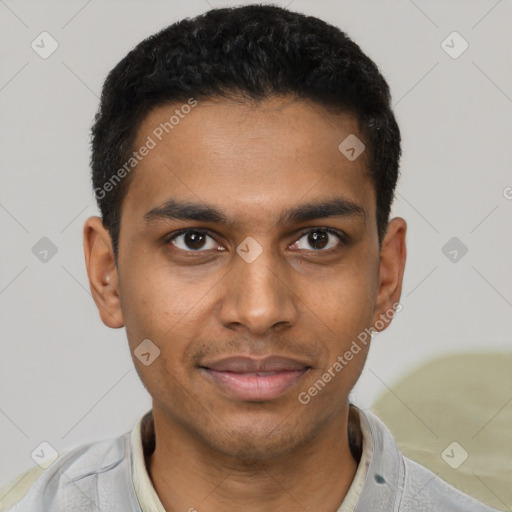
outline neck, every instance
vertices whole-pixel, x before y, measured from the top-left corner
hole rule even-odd
[[[361,436],[358,413],[347,404],[346,408],[332,420],[308,442],[287,455],[248,462],[225,456],[213,450],[202,441],[172,422],[157,408],[153,408],[156,445],[153,453],[147,455],[146,463],[150,477],[166,511],[191,510],[214,512],[232,509],[241,509],[247,512],[309,510],[337,511],[347,493],[356,471],[360,452]]]

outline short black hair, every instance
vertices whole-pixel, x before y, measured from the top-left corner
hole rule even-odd
[[[111,70],[104,83],[100,104],[91,132],[91,154],[92,182],[104,226],[111,236],[115,258],[117,262],[122,202],[132,175],[126,165],[133,154],[136,135],[142,121],[156,107],[166,104],[216,98],[258,100],[279,95],[291,95],[299,99],[311,100],[327,108],[355,114],[366,148],[365,157],[376,195],[377,224],[380,244],[386,232],[398,174],[401,153],[400,132],[392,111],[389,86],[373,61],[340,29],[319,19],[275,6],[254,4],[235,8],[214,9],[196,17],[181,20],[142,41]]]

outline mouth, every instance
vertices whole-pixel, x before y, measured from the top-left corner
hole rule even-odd
[[[212,383],[231,396],[240,400],[251,401],[268,401],[279,397],[296,385],[312,366],[293,359],[277,356],[272,356],[261,359],[256,359],[249,357],[239,356],[224,359],[200,366],[200,368]]]

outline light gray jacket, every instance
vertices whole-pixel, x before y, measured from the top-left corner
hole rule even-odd
[[[115,439],[82,446],[60,456],[32,485],[24,498],[8,510],[8,512],[117,512],[142,512],[133,484],[131,466],[130,434],[127,433]],[[432,472],[401,454],[390,432],[380,419],[370,411],[358,409],[369,421],[373,449],[365,482],[353,512],[497,512],[444,482]]]

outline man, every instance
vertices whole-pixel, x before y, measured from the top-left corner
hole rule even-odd
[[[398,309],[406,256],[404,219],[388,219],[399,168],[400,134],[390,106],[389,87],[373,62],[341,31],[317,19],[275,7],[249,6],[243,8],[214,10],[194,19],[181,21],[140,43],[108,75],[93,130],[92,149],[93,185],[102,217],[89,217],[84,228],[85,256],[91,291],[103,322],[111,328],[125,327],[134,364],[153,401],[153,408],[139,420],[132,432],[113,440],[94,443],[65,453],[46,470],[27,479],[26,492],[9,511],[77,511],[343,511],[487,511],[492,510],[445,483],[428,470],[401,455],[389,431],[376,416],[349,403],[349,394],[362,372],[373,332],[385,329]]]

